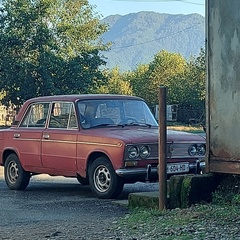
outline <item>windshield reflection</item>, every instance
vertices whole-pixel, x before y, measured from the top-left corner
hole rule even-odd
[[[136,100],[122,100],[116,99],[118,100],[86,100],[78,102],[78,109],[80,117],[81,126],[85,129],[101,127],[118,126],[122,127],[131,125],[132,126],[140,126],[153,127],[158,125],[154,117],[146,103],[144,101]]]

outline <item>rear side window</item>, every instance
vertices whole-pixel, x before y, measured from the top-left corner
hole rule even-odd
[[[30,127],[39,128],[44,128],[45,126],[48,113],[49,109],[50,103],[33,103],[35,104],[31,104],[23,119],[23,121],[21,122],[19,127],[25,127],[32,128]]]
[[[77,127],[77,121],[74,107],[73,103],[69,102],[53,102],[51,112],[49,124],[49,128],[53,128],[72,129],[76,129]]]

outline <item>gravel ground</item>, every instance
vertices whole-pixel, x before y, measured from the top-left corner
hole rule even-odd
[[[4,219],[1,215],[0,232],[0,240],[10,239],[13,240],[18,240],[56,239],[90,239],[115,239],[115,236],[111,230],[111,227],[115,225],[120,216],[118,215],[125,216],[123,215],[129,211],[123,208],[122,210],[117,207],[110,207],[108,208],[116,209],[116,213],[113,212],[107,219],[104,213],[104,218],[101,218],[101,214],[97,213],[93,216],[93,214],[86,216],[87,215],[82,216],[80,212],[78,217],[69,218],[65,220],[61,217],[50,220],[47,217],[46,220],[32,219],[32,222],[27,221],[23,221],[20,219],[12,224],[8,223],[4,224]],[[26,209],[26,216],[28,213],[28,209]],[[33,212],[31,210],[30,214]]]
[[[78,220],[68,221],[51,221],[43,223],[35,222],[26,225],[20,223],[14,227],[8,226],[1,226],[1,235],[6,232],[5,237],[0,238],[1,240],[6,239],[22,239],[26,240],[35,239],[74,239],[91,240],[100,239],[131,240],[184,239],[205,239],[218,239],[225,240],[240,239],[240,232],[239,228],[240,220],[240,206],[229,206],[207,205],[197,205],[187,209],[177,209],[160,212],[156,210],[135,210],[131,213],[127,213],[122,217],[112,218],[108,220],[99,218],[92,222],[89,221],[81,222],[81,215]]]
[[[240,195],[233,195],[240,192],[240,182],[234,182],[231,190],[229,182],[222,192],[225,198],[219,195],[216,203],[208,204],[199,204],[186,209],[177,209],[161,211],[146,209],[136,209],[130,210],[125,207],[117,205],[109,200],[103,201],[93,198],[89,190],[74,184],[68,184],[67,188],[59,184],[49,187],[43,183],[41,178],[41,186],[37,181],[30,186],[30,190],[22,193],[7,190],[2,181],[1,182],[0,225],[0,240],[30,240],[59,239],[72,240],[76,239],[89,240],[105,239],[124,240],[156,240],[160,239],[169,240],[177,239],[190,240],[208,239],[231,240],[240,240]],[[76,191],[86,192],[86,196],[80,199]],[[52,218],[44,217],[49,212],[55,213]],[[21,198],[23,202],[21,206],[16,204]],[[56,214],[57,209],[66,212]],[[18,213],[25,214],[22,219],[18,215]],[[3,208],[3,204],[7,205],[7,209]],[[28,215],[28,222],[24,219]],[[35,216],[38,216],[39,220],[35,220]],[[235,193],[230,193],[233,188]],[[33,207],[38,203],[38,208]],[[39,211],[42,215],[39,218]],[[47,198],[45,203],[44,197]],[[82,208],[81,204],[85,204]],[[12,223],[9,219],[13,219]]]

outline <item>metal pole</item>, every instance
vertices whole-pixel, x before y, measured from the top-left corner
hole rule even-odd
[[[164,87],[160,87],[159,96],[159,119],[158,117],[159,125],[159,175],[159,209],[162,210],[166,209],[167,201],[167,182],[166,163],[166,159],[167,155],[166,154],[167,150],[167,146],[166,142],[167,138],[166,129],[166,88]]]

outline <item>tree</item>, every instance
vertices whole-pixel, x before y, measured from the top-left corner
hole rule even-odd
[[[141,64],[143,65],[139,65],[130,75],[129,73],[130,78],[130,82],[133,90],[133,94],[137,96],[144,97],[142,98],[148,99],[148,91],[145,87],[147,83],[148,79],[149,69],[149,65],[147,64]]]
[[[96,88],[94,92],[97,93],[111,94],[115,94],[132,95],[132,89],[130,85],[130,81],[128,79],[128,73],[120,73],[118,67],[116,67],[111,70],[105,70],[104,72],[104,76],[108,79],[106,83],[98,88]]]
[[[191,58],[189,62],[188,63],[188,69],[185,76],[188,88],[188,92],[186,92],[186,98],[189,100],[184,103],[190,105],[195,108],[202,108],[204,111],[205,105],[206,84],[206,72],[205,57],[205,53],[204,49],[201,49],[199,56]]]
[[[205,88],[206,76],[205,53],[203,48],[198,56],[192,57],[187,62],[181,55],[173,53],[169,53],[165,51],[161,51],[155,55],[154,60],[149,64],[143,65],[139,65],[136,70],[129,74],[130,78],[131,86],[133,90],[133,94],[144,98],[152,109],[159,102],[158,95],[160,85],[167,87],[167,104],[177,104],[181,113],[181,117],[183,121],[187,121],[193,116],[201,121],[204,121],[205,105],[205,94],[206,90]]]
[[[100,23],[98,15],[93,12],[93,7],[89,5],[87,0],[5,0],[0,8],[0,90],[6,93],[1,102],[6,105],[13,104],[17,106],[21,105],[25,100],[35,96],[59,94],[80,93],[86,92],[94,85],[98,85],[105,81],[104,76],[100,73],[99,67],[105,64],[104,57],[100,55],[100,51],[108,49],[108,44],[104,45],[100,37],[107,29],[106,25]]]
[[[158,104],[158,96],[159,88],[162,84],[162,86],[170,87],[170,79],[179,74],[184,72],[186,68],[187,64],[186,60],[179,54],[174,53],[170,53],[164,50],[162,50],[154,56],[153,61],[148,65],[142,65],[137,68],[133,75],[131,82],[134,86],[133,85],[134,94],[139,96],[145,99],[151,107],[152,106]]]

